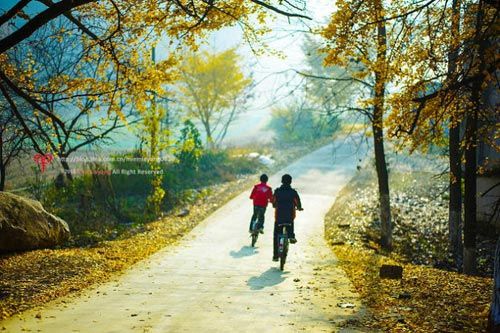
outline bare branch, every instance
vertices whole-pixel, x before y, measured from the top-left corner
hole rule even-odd
[[[3,38],[0,41],[0,54],[5,52],[22,41],[28,38],[42,26],[66,12],[70,11],[70,10],[86,4],[97,1],[98,0],[65,0],[54,4],[34,17],[19,29]]]
[[[30,105],[51,119],[60,126],[63,131],[66,135],[65,124],[60,119],[51,112],[45,109],[35,100],[32,97],[25,93],[7,77],[4,73],[0,71],[0,79],[7,84],[9,88],[13,91],[19,96],[26,100]]]
[[[4,13],[4,14],[0,16],[0,26],[2,25],[11,19],[19,13],[31,0],[21,0],[9,10]]]
[[[36,141],[34,137],[33,133],[29,128],[25,122],[16,105],[10,96],[7,90],[2,84],[0,81],[0,91],[3,95],[9,104],[11,108],[12,111],[21,124],[24,130],[24,131],[29,137],[32,142],[34,147],[39,153],[43,153],[43,151]]]
[[[362,80],[351,77],[347,78],[340,78],[317,75],[301,72],[297,70],[293,69],[294,72],[305,77],[314,78],[324,80],[344,81],[347,82],[356,82],[364,85],[370,88],[373,88],[373,85],[369,84],[369,83]]]
[[[271,10],[279,14],[283,15],[287,17],[295,17],[302,18],[310,20],[312,20],[312,18],[311,17],[300,14],[293,13],[289,13],[280,9],[276,7],[259,0],[249,0],[252,2],[259,5]]]
[[[426,8],[432,4],[433,3],[437,1],[438,0],[430,0],[424,4],[409,11],[404,13],[386,18],[382,18],[382,19],[370,22],[367,23],[355,30],[357,31],[361,30],[367,27],[368,26],[390,21],[398,19],[407,17]]]

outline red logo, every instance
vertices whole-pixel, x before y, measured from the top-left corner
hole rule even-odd
[[[47,165],[49,165],[52,161],[54,157],[53,156],[51,153],[43,154],[38,153],[34,155],[33,159],[38,166],[39,166],[42,173],[45,171]]]

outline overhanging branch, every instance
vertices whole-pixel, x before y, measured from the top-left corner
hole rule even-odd
[[[293,17],[302,18],[310,20],[312,20],[312,18],[308,16],[300,14],[292,13],[287,12],[280,9],[276,7],[262,1],[258,0],[249,0],[252,2],[259,5],[271,10],[279,14],[283,15],[287,17]]]
[[[22,8],[23,8],[32,0],[21,0],[15,5],[10,9],[0,16],[0,26],[2,25],[14,17],[19,13],[21,12]]]
[[[372,87],[374,86],[362,80],[356,78],[350,77],[346,78],[326,77],[328,76],[317,75],[306,73],[293,69],[294,72],[305,77],[314,78],[324,80],[342,81],[347,82],[356,82],[364,85],[370,88],[374,88]]]
[[[0,40],[0,54],[1,54],[28,38],[43,25],[65,13],[73,9],[86,4],[98,1],[96,0],[63,0],[57,3],[56,3],[38,14],[17,30],[10,34]]]

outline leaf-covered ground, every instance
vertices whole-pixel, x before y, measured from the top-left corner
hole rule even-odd
[[[490,250],[492,241],[482,238],[480,269],[483,277],[471,277],[452,271],[446,246],[447,220],[446,186],[445,180],[427,172],[418,173],[402,170],[391,173],[391,204],[393,212],[395,249],[392,254],[383,253],[377,244],[379,225],[377,214],[377,203],[376,180],[373,173],[365,167],[341,192],[326,219],[325,234],[342,267],[348,275],[370,313],[363,325],[387,332],[481,332],[485,330],[492,290],[491,268]],[[379,279],[379,268],[384,262],[403,266],[403,280]]]
[[[346,272],[360,295],[364,304],[368,307],[370,316],[365,317],[364,326],[388,332],[484,332],[486,327],[489,304],[491,300],[492,281],[488,278],[467,276],[454,272],[446,271],[419,265],[401,263],[384,256],[376,254],[371,250],[347,245],[332,247],[337,256],[342,267]],[[379,279],[379,268],[383,263],[396,264],[402,264],[404,271],[402,280]]]

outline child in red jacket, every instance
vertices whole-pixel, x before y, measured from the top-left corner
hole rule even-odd
[[[271,187],[267,185],[268,177],[266,174],[261,174],[260,179],[261,183],[255,185],[251,193],[250,197],[253,201],[254,208],[252,217],[250,223],[249,232],[252,232],[252,223],[257,220],[257,224],[256,227],[259,232],[263,234],[265,212],[267,207],[268,203],[272,201],[273,196]]]

